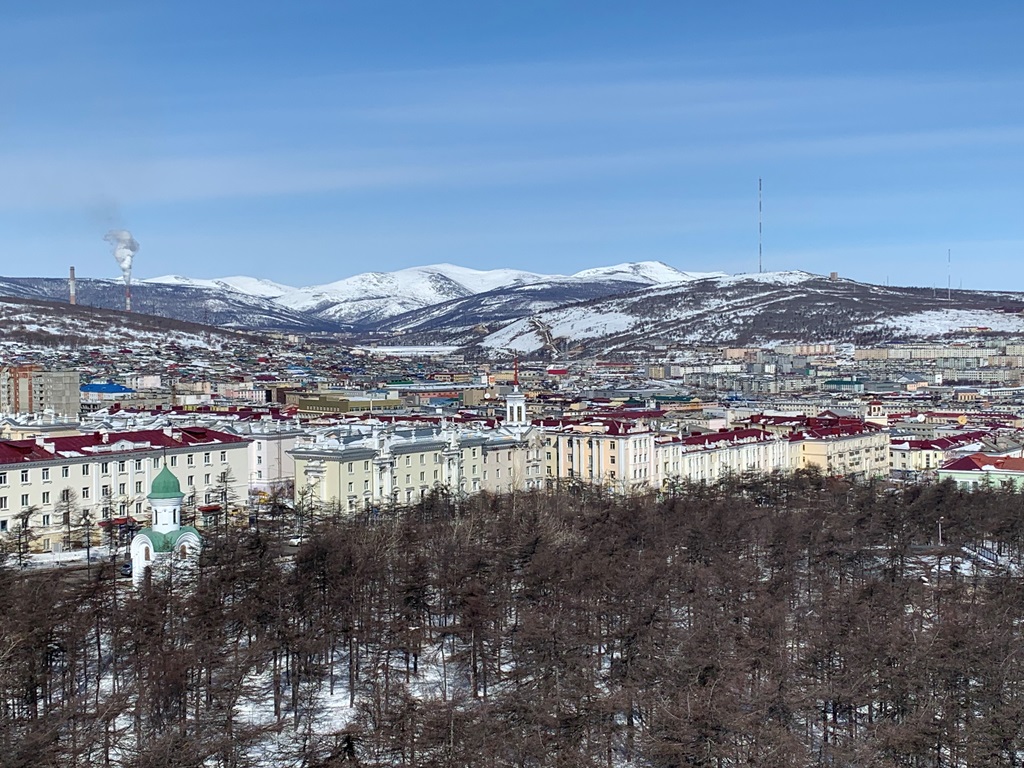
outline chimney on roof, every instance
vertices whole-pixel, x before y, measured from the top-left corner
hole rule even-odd
[[[75,267],[71,265],[69,273],[69,303],[72,305],[76,305],[76,286]]]

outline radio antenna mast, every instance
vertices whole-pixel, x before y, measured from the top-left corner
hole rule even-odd
[[[759,176],[758,189],[758,272],[763,273],[762,250],[762,180]]]
[[[947,302],[951,302],[951,249],[947,249]]]

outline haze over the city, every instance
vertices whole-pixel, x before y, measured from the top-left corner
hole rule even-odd
[[[0,89],[6,105],[0,118],[0,275],[62,276],[73,263],[81,276],[121,278],[104,233],[128,229],[141,245],[133,271],[138,279],[173,273],[204,279],[244,273],[296,286],[324,283],[357,273],[444,262],[482,269],[507,267],[565,274],[600,265],[656,259],[683,270],[745,272],[758,270],[758,178],[764,179],[764,269],[800,269],[878,283],[1024,290],[1021,149],[1024,139],[1024,80],[1018,42],[1024,11],[1019,4],[716,4],[579,2],[494,4],[443,2],[170,4],[41,2],[6,10],[0,32]]]

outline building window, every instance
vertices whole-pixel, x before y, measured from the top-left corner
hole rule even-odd
[[[21,470],[20,477],[20,482],[24,484],[29,482],[29,470]]]
[[[227,462],[227,455],[226,451],[221,451],[220,454],[220,460],[223,464],[223,462]]]
[[[209,485],[211,481],[210,479],[211,477],[212,476],[208,473],[204,475],[204,483],[205,485]]]
[[[43,514],[41,517],[43,527],[44,526],[49,526],[51,518],[50,514]]]
[[[87,477],[90,473],[90,464],[83,464],[81,468],[82,470],[82,475]]]
[[[142,482],[136,482],[135,485],[135,493],[138,494],[142,493]]]
[[[187,475],[187,480],[186,484],[190,487],[194,486],[194,477],[193,475],[189,475],[188,477]]]
[[[81,491],[80,498],[84,499],[88,499],[90,496],[90,491],[89,487],[83,487]]]
[[[41,493],[42,500],[42,504],[46,505],[50,504],[50,491],[45,491]]]
[[[140,459],[136,459],[134,463],[134,467],[135,471],[142,471],[142,460]]]
[[[118,472],[122,472],[122,473],[126,471],[126,462],[124,461],[119,461],[118,464]]]
[[[43,468],[41,471],[41,479],[48,482],[50,479],[50,468]]]
[[[21,505],[23,508],[29,506],[29,494],[21,494]]]
[[[194,455],[192,454],[188,454],[186,458],[187,458],[187,462],[186,462],[188,466],[194,466]]]
[[[153,469],[159,469],[160,467],[160,460],[157,456],[152,459],[153,464],[152,462]]]
[[[124,483],[119,483],[118,487],[118,491],[119,495],[123,495],[122,496],[126,494],[126,484]]]
[[[5,472],[0,472],[0,485],[7,485],[7,473]],[[45,469],[44,472],[46,471]]]
[[[212,462],[211,457],[211,453],[207,452],[208,453],[204,453],[203,462],[204,460],[204,465],[210,465]]]
[[[105,475],[109,474],[110,468],[109,462],[103,462],[101,465],[101,473]]]
[[[177,465],[177,457],[176,455],[172,455],[169,460],[170,466],[172,467],[176,467]]]
[[[257,455],[256,460],[257,458],[257,465],[262,465],[262,455]],[[349,471],[351,471],[351,462],[349,465]]]
[[[70,467],[68,466],[63,466],[61,469],[61,474],[62,478],[68,478],[70,473]]]
[[[6,520],[0,520],[0,532],[6,532],[8,529],[8,521]],[[0,507],[0,508],[4,508],[5,507]]]

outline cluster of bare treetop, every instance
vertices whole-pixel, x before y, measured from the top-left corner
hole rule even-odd
[[[87,578],[28,575],[8,566],[0,576],[0,766],[622,766],[1018,766],[1024,755],[1024,586],[1018,572],[1024,547],[1022,497],[1009,491],[960,492],[951,484],[917,486],[845,485],[809,473],[669,489],[663,494],[622,498],[587,488],[463,499],[436,495],[413,507],[318,522],[292,557],[287,531],[222,532],[209,541],[197,566],[152,579],[139,591],[100,568]],[[986,568],[975,569],[963,546],[989,547]]]

